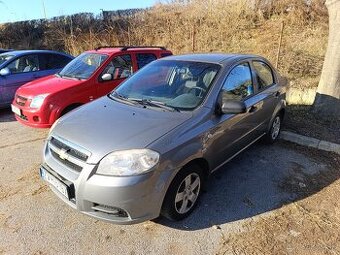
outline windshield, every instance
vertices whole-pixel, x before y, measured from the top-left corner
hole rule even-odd
[[[149,64],[127,80],[112,93],[111,96],[120,99],[124,98],[130,101],[145,102],[171,107],[182,110],[191,110],[199,106],[206,96],[209,89],[220,67],[218,64],[183,61],[161,60],[163,61],[156,61]]]
[[[9,60],[13,58],[15,56],[13,55],[9,55],[11,54],[2,53],[4,54],[0,54],[0,65]]]
[[[107,58],[107,55],[100,54],[94,53],[83,53],[77,57],[64,67],[63,70],[58,74],[62,77],[65,77],[81,79],[88,79],[101,65]]]

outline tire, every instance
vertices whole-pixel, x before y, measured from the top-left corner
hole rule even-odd
[[[278,138],[281,130],[282,121],[282,117],[281,114],[277,114],[274,118],[271,124],[271,126],[268,133],[265,135],[264,139],[265,143],[269,144],[273,144]]]
[[[172,182],[169,187],[164,200],[161,211],[161,215],[170,220],[174,221],[178,221],[183,219],[190,215],[197,205],[200,196],[202,192],[203,182],[203,171],[201,167],[197,164],[192,164],[186,167],[185,167],[177,174]]]

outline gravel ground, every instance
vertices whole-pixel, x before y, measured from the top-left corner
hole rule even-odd
[[[187,219],[178,223],[174,223],[161,219],[130,226],[120,226],[102,222],[79,213],[60,201],[39,178],[38,169],[41,159],[43,141],[48,134],[48,130],[37,130],[21,126],[13,118],[8,110],[0,110],[0,254],[167,254],[340,254],[340,203],[338,197],[340,189],[340,160],[338,155],[309,149],[282,142],[269,146],[258,143],[237,157],[212,176],[208,192],[204,194],[196,211]]]

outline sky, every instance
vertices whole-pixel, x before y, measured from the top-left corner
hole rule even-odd
[[[73,14],[81,12],[91,12],[97,14],[101,13],[101,9],[109,11],[110,10],[117,10],[135,8],[143,8],[152,6],[157,0],[0,0],[0,23],[12,22],[25,20],[45,18],[44,7],[45,4],[46,16],[49,18],[57,16]]]

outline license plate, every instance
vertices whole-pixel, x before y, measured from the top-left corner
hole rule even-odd
[[[45,170],[46,169],[41,168],[40,171],[41,178],[46,181],[50,184],[63,195],[67,198],[69,199],[68,188],[67,186],[58,179]]]
[[[17,107],[13,105],[11,105],[11,108],[12,112],[13,112],[18,115],[21,116],[22,114],[21,113],[21,109],[20,109]]]

